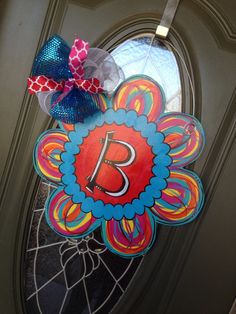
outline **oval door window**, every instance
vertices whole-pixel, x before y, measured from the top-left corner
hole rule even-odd
[[[91,234],[82,239],[67,239],[55,234],[48,226],[44,214],[44,208],[47,197],[54,187],[45,181],[40,181],[34,207],[31,214],[31,222],[29,226],[27,249],[25,257],[24,286],[27,313],[32,314],[41,313],[45,314],[60,313],[80,313],[87,314],[102,313],[106,314],[111,311],[128,288],[129,284],[134,277],[144,257],[125,259],[111,253],[104,244],[100,234],[100,230],[96,230]],[[145,74],[157,81],[163,88],[166,98],[166,111],[181,111],[181,87],[178,66],[173,52],[168,48],[156,40],[151,41],[153,35],[145,34],[135,37],[126,41],[114,49],[112,54],[116,61],[122,69],[126,78],[135,74]]]

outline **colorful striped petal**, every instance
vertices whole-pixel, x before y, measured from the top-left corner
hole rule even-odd
[[[162,196],[160,199],[156,199],[155,204],[151,209],[154,214],[157,221],[163,224],[175,226],[188,223],[197,217],[203,205],[204,197],[203,188],[200,180],[196,174],[186,170],[180,169],[178,170],[173,170],[170,172],[170,176],[167,180],[168,185],[166,189],[162,190]]]
[[[104,95],[106,94],[98,94],[96,95],[97,99],[97,103],[101,111],[104,112],[108,109],[109,109],[110,105],[110,100],[109,98]]]
[[[164,95],[162,91],[160,86],[155,82],[149,78],[145,76],[133,76],[124,82],[119,88],[114,96],[113,103],[113,110],[123,109],[130,110],[134,110],[140,115],[146,115],[149,121],[155,122],[163,111],[164,103]]]
[[[103,226],[102,233],[104,241],[108,248],[114,253],[119,255],[123,257],[132,257],[142,255],[148,250],[149,250],[155,238],[156,225],[153,216],[148,209],[143,215],[136,215],[133,220],[129,220],[124,218],[119,221],[112,219],[109,221],[103,221]]]
[[[169,154],[173,161],[172,167],[182,167],[196,160],[199,156],[204,146],[205,141],[204,132],[202,127],[199,121],[194,117],[186,114],[180,113],[169,113],[163,115],[158,122],[158,131],[162,132],[165,136],[165,141],[171,148]]]
[[[91,212],[85,214],[81,209],[80,204],[76,204],[72,202],[71,197],[66,194],[61,187],[55,191],[51,196],[47,202],[46,207],[46,218],[51,228],[58,233],[63,236],[68,237],[84,237],[90,233],[100,225],[100,221],[93,217]]]
[[[33,156],[35,169],[40,176],[52,182],[56,183],[60,183],[62,174],[60,173],[59,168],[61,161],[61,154],[64,150],[64,144],[69,140],[66,134],[64,132],[54,129],[56,130],[51,130],[47,131],[40,136],[37,141],[35,147]]]

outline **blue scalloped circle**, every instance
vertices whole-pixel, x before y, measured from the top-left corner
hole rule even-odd
[[[114,219],[119,220],[124,217],[128,219],[133,219],[136,214],[141,215],[145,212],[145,207],[151,207],[156,199],[161,198],[161,191],[166,188],[167,184],[166,180],[169,176],[169,170],[172,160],[168,154],[170,150],[169,144],[164,143],[164,135],[156,130],[156,124],[148,121],[145,115],[138,116],[135,111],[125,111],[123,108],[116,111],[109,109],[104,113],[98,113],[85,119],[84,123],[79,123],[75,125],[75,130],[68,133],[69,140],[71,141],[65,144],[65,152],[62,153],[61,158],[63,162],[59,168],[62,175],[62,182],[65,186],[64,190],[66,194],[71,195],[73,203],[81,203],[81,207],[84,212],[91,212],[95,218],[103,218],[106,220]],[[95,200],[91,197],[89,197],[81,190],[80,185],[76,182],[74,162],[75,160],[75,155],[79,153],[81,144],[83,143],[84,138],[88,136],[89,132],[93,130],[97,127],[106,124],[112,124],[125,125],[139,131],[146,140],[152,151],[155,156],[154,160],[154,164],[152,168],[153,176],[143,192],[130,203],[122,205],[118,204],[114,205],[110,204],[106,204],[100,200]]]

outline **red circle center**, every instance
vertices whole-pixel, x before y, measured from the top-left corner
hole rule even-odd
[[[110,125],[105,124],[101,127],[97,127],[92,131],[88,135],[80,146],[80,151],[76,158],[74,165],[77,182],[80,186],[82,191],[86,193],[87,197],[91,197],[95,200],[101,200],[106,204],[110,203],[111,205],[130,203],[134,198],[138,198],[139,194],[144,191],[150,180],[153,175],[152,171],[154,155],[145,138],[137,131],[130,127],[123,125],[117,125],[114,123]]]

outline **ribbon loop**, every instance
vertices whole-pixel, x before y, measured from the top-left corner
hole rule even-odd
[[[72,74],[75,79],[83,79],[84,77],[84,73],[83,64],[87,56],[89,48],[89,44],[86,42],[80,39],[76,39],[72,47],[69,57],[69,64],[70,70]]]

